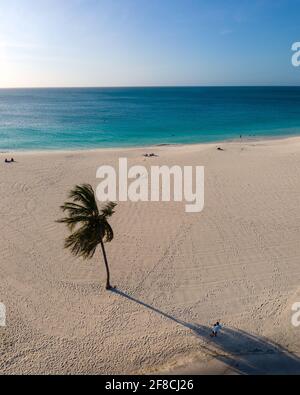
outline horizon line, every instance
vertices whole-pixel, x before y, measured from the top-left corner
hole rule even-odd
[[[98,85],[92,86],[32,86],[27,86],[21,87],[23,86],[13,87],[0,87],[0,90],[6,90],[39,89],[120,89],[125,88],[123,89],[130,88],[143,89],[150,88],[148,89],[155,88],[222,88],[239,88],[272,87],[300,87],[300,85],[290,84],[258,84],[232,85],[228,84],[224,85],[220,84],[221,85],[128,85],[96,86]]]

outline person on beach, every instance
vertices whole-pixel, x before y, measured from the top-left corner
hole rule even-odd
[[[216,324],[214,324],[211,335],[211,337],[217,337],[219,332],[222,328],[222,327],[218,321]]]

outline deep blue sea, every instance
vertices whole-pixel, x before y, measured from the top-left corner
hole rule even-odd
[[[54,89],[22,89],[0,90],[0,151],[15,150],[64,149],[81,149],[103,147],[137,146],[163,144],[208,142],[240,138],[239,136],[254,138],[278,136],[300,135],[300,87],[203,87],[185,88],[110,88]]]

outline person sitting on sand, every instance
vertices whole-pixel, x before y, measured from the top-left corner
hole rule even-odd
[[[211,335],[211,337],[216,337],[218,336],[218,332],[222,329],[222,327],[218,321],[216,324],[214,324]]]
[[[149,153],[151,154],[147,153],[143,155],[145,156],[143,157],[151,158],[157,156],[153,153]]]
[[[14,163],[15,162],[14,158],[11,158],[11,161],[9,162]]]
[[[6,157],[5,162],[6,163],[10,163],[10,162]]]

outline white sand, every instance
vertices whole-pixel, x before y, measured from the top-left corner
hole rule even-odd
[[[145,149],[87,151],[83,152],[37,153],[13,154],[18,163],[11,165],[4,164],[5,154],[0,155],[1,260],[0,265],[0,301],[7,305],[7,328],[0,328],[0,372],[8,374],[23,373],[123,373],[159,372],[222,373],[300,373],[300,330],[291,326],[291,306],[300,299],[300,137],[286,140],[221,144],[225,152],[216,151],[216,144],[175,147],[152,148],[160,157],[148,159],[142,157]],[[67,232],[64,226],[53,222],[61,216],[59,206],[64,202],[68,190],[76,184],[88,182],[96,186],[96,169],[102,164],[116,164],[118,156],[129,157],[129,164],[204,165],[206,169],[206,206],[202,214],[185,214],[184,203],[121,203],[112,221],[116,238],[107,248],[114,285],[137,301],[130,300],[119,294],[104,291],[105,273],[100,252],[90,263],[74,259],[63,247],[63,240]],[[218,340],[211,342],[208,330],[217,319],[225,323],[225,329]]]

